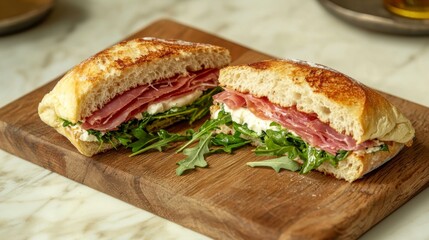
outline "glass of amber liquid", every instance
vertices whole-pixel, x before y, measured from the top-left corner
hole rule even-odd
[[[392,12],[398,15],[405,17],[417,19],[429,19],[429,0],[384,0],[384,4],[387,9]]]

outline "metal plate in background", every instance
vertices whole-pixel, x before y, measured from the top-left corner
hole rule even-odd
[[[47,16],[54,4],[54,0],[0,0],[0,36],[17,32],[28,28],[40,22],[43,18]]]
[[[406,35],[429,35],[429,19],[422,20],[416,19],[411,19],[398,16],[388,11],[383,4],[383,0],[318,0],[320,4],[326,8],[329,12],[343,20],[352,24],[368,29],[381,32]]]

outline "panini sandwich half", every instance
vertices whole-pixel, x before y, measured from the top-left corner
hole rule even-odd
[[[257,147],[255,152],[260,155],[288,156],[294,161],[300,163],[300,172],[305,173],[314,169],[351,182],[361,177],[389,160],[399,152],[404,145],[411,146],[414,135],[414,130],[409,120],[381,95],[347,76],[324,66],[295,60],[269,60],[248,65],[232,66],[221,69],[219,83],[226,90],[214,96],[215,105],[211,109],[213,118],[230,113],[233,124],[220,127],[223,133],[239,133],[242,138],[250,139]]]
[[[86,60],[70,70],[42,100],[39,105],[38,110],[41,120],[69,139],[72,144],[84,155],[89,156],[108,150],[121,143],[125,145],[134,139],[133,130],[138,128],[150,131],[166,127],[178,121],[185,120],[192,122],[202,117],[209,112],[208,108],[211,104],[211,96],[216,92],[219,69],[229,64],[231,59],[227,49],[213,45],[187,42],[179,40],[167,40],[152,38],[141,38],[122,42],[107,49]]]

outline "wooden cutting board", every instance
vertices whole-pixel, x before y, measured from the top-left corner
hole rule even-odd
[[[81,156],[66,139],[41,122],[37,114],[37,106],[43,95],[52,89],[58,79],[50,83],[30,93],[0,109],[0,147],[5,150],[22,158],[81,183],[189,228],[215,238],[224,239],[326,239],[341,238],[345,239],[356,238],[425,188],[429,181],[429,109],[425,107],[391,96],[384,95],[390,100],[411,119],[416,131],[416,139],[412,148],[406,148],[397,156],[381,168],[371,173],[366,177],[351,184],[316,172],[305,175],[284,171],[276,173],[271,169],[246,167],[245,162],[263,159],[253,155],[250,147],[242,149],[233,155],[213,155],[207,158],[210,167],[190,172],[180,177],[175,175],[176,162],[184,157],[180,154],[174,154],[174,149],[162,153],[154,152],[130,158],[128,150],[111,151],[91,158]],[[230,49],[233,59],[233,64],[256,62],[270,57],[220,38],[169,20],[157,21],[129,38],[148,36],[179,39],[216,44]],[[187,125],[179,125],[174,128],[184,129]]]

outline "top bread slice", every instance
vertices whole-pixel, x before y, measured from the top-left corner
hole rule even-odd
[[[39,105],[39,114],[42,120],[49,125],[56,128],[60,127],[63,119],[75,123],[84,119],[103,106],[116,96],[139,85],[149,84],[157,80],[185,74],[203,69],[224,67],[230,63],[231,59],[229,51],[225,48],[208,44],[186,42],[179,40],[167,40],[152,38],[139,38],[119,43],[93,56],[71,69],[56,85],[52,91],[45,96]]]
[[[308,113],[316,113],[321,121],[326,123],[339,132],[353,137],[359,143],[372,139],[377,139],[381,141],[390,141],[407,144],[411,144],[414,134],[414,130],[409,120],[382,96],[373,90],[361,84],[349,77],[330,68],[317,64],[294,60],[269,60],[248,65],[230,66],[220,70],[219,84],[226,88],[260,97],[267,97],[270,101],[283,107],[296,106],[298,110]]]

